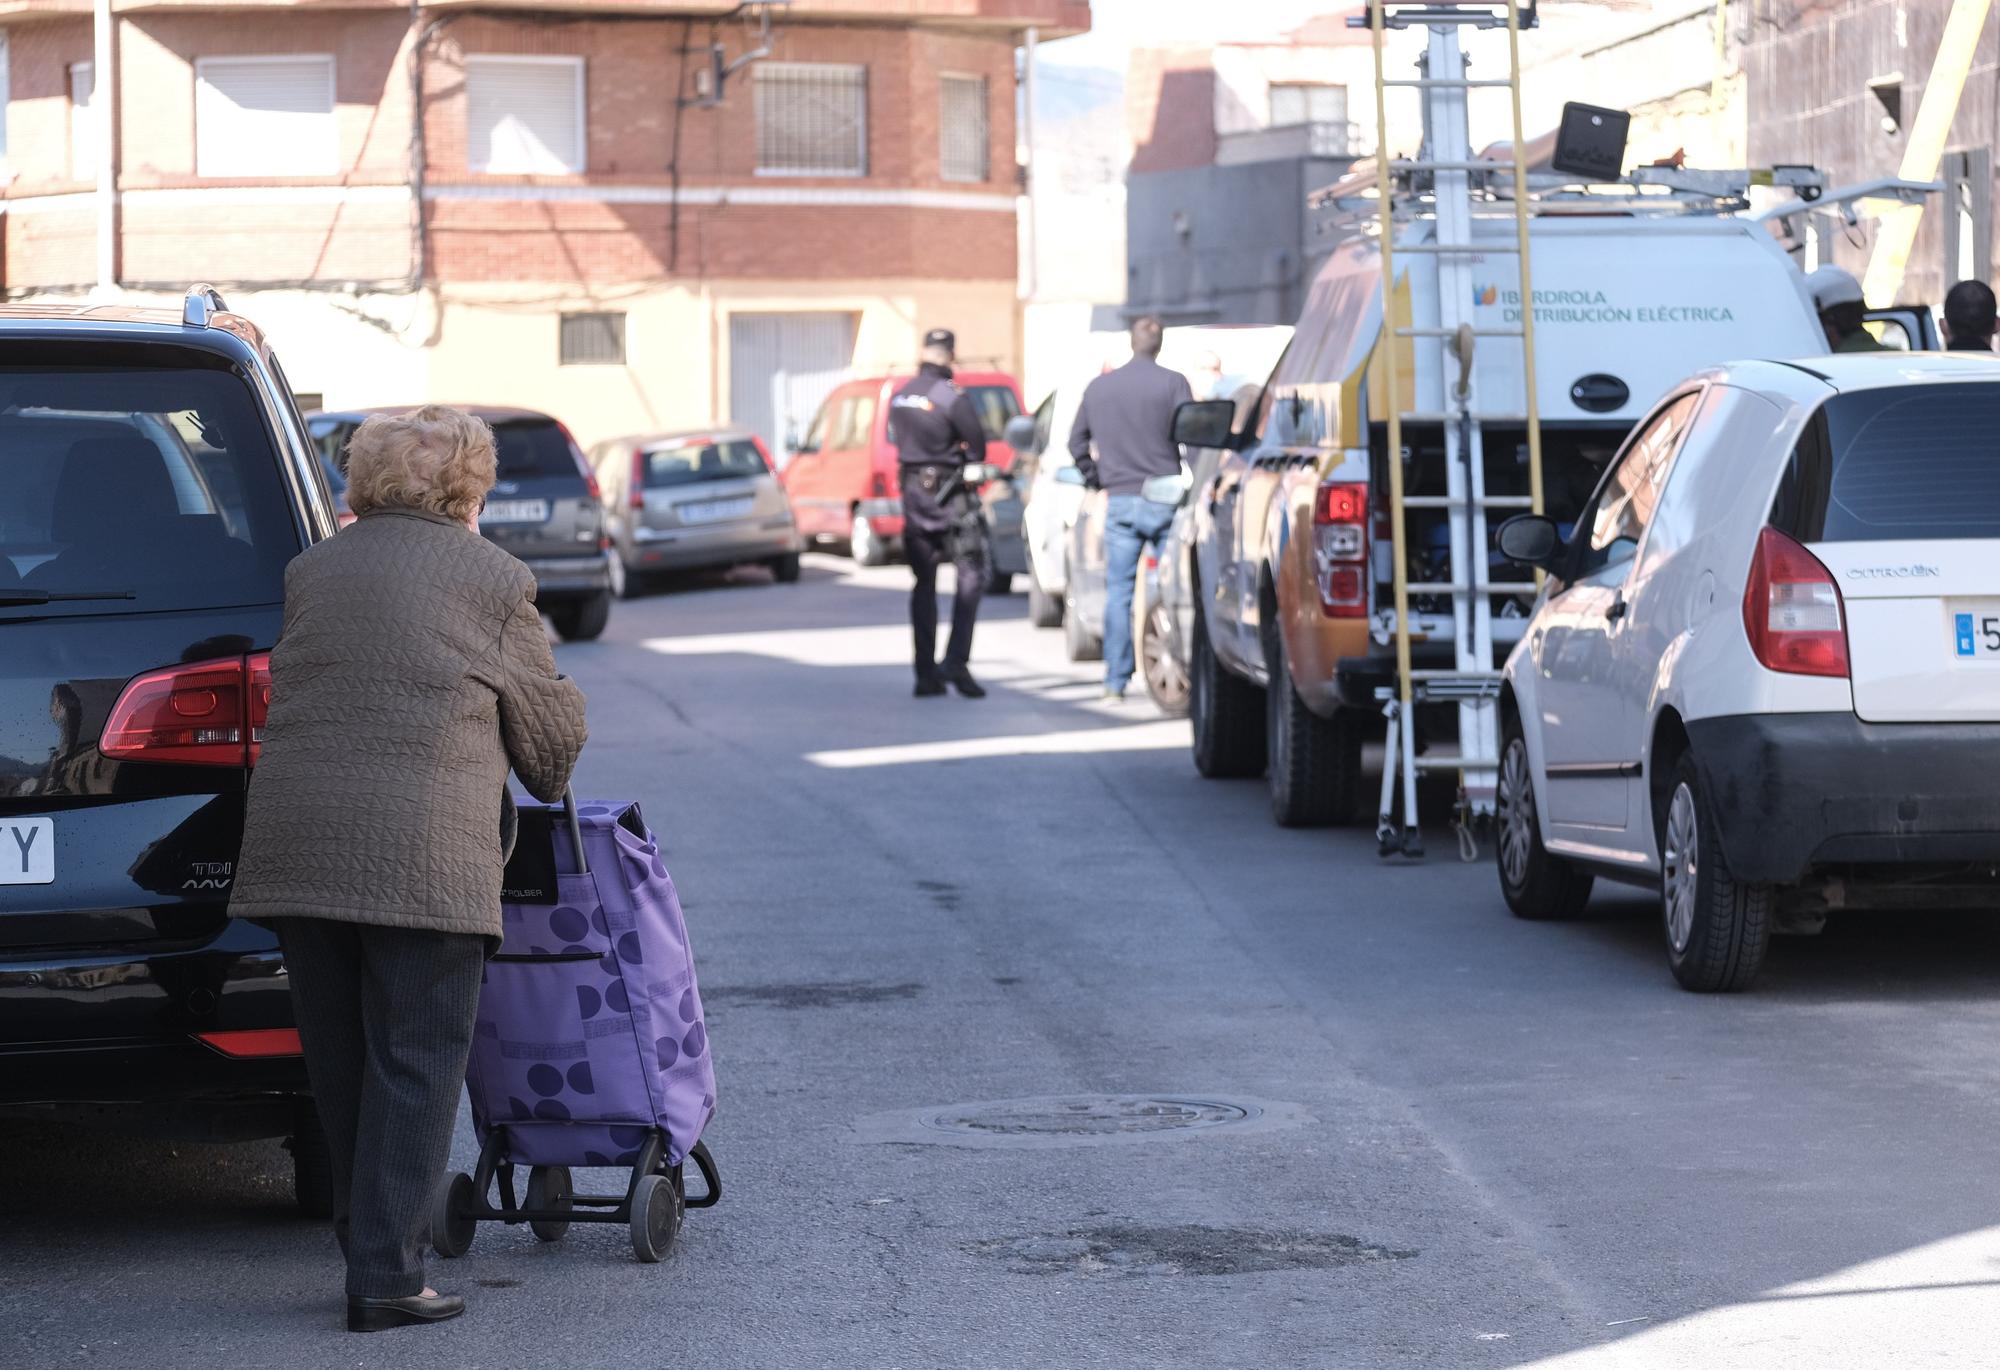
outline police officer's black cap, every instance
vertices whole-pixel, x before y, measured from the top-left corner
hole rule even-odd
[[[955,334],[949,329],[931,329],[924,336],[922,345],[926,348],[942,348],[955,354]]]

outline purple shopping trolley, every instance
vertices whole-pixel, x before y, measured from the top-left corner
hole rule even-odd
[[[717,1171],[700,1137],[716,1105],[714,1076],[682,910],[653,836],[633,803],[578,802],[566,795],[563,806],[522,806],[519,840],[505,880],[502,947],[486,966],[467,1080],[481,1153],[474,1173],[447,1176],[433,1216],[433,1246],[446,1257],[468,1250],[479,1221],[526,1222],[540,1240],[556,1241],[572,1222],[628,1222],[636,1256],[654,1262],[670,1251],[685,1209],[711,1206],[721,1195]],[[632,1177],[622,1195],[578,1195],[571,1186],[570,1167],[618,1167]],[[690,1199],[682,1168],[691,1161],[702,1175],[702,1189]],[[530,1167],[525,1197],[515,1196],[514,1169]]]

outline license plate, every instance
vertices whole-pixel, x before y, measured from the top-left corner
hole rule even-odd
[[[47,818],[0,818],[0,885],[32,885],[53,883],[55,878],[53,821]]]
[[[690,524],[713,523],[743,517],[751,513],[752,499],[718,500],[678,506],[681,522]]]
[[[1956,601],[1950,605],[1955,656],[1962,660],[2000,661],[2000,600]]]
[[[479,517],[480,524],[545,523],[549,517],[548,501],[541,499],[490,501]]]

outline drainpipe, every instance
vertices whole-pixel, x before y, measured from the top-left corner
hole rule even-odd
[[[117,93],[118,85],[116,29],[111,0],[94,0],[93,15],[94,38],[92,108],[96,145],[96,289],[107,295],[117,291],[119,271],[119,214],[117,180],[118,152]]]
[[[1035,126],[1034,119],[1038,28],[1031,26],[1025,30],[1023,77],[1023,139],[1025,150],[1025,210],[1023,225],[1025,241],[1024,264],[1019,290],[1020,297],[1025,301],[1032,300],[1038,292],[1038,251],[1037,190],[1035,170]]]
[[[1924,182],[1935,181],[1992,0],[1953,0],[1898,173],[1903,179]],[[1882,218],[1864,281],[1864,293],[1869,304],[1882,308],[1896,302],[1923,213],[1923,205],[1911,205],[1893,211]]]

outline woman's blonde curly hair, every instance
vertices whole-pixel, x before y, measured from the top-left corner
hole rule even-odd
[[[466,523],[477,513],[496,480],[495,436],[485,422],[461,409],[442,405],[427,405],[403,413],[370,415],[355,432],[346,446],[347,499],[354,514],[363,515],[382,508],[417,509]]]

